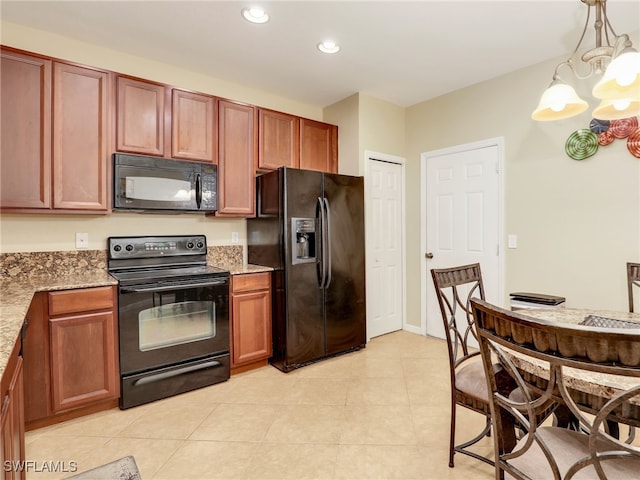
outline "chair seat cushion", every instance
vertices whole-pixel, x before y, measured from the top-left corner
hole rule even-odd
[[[468,360],[465,365],[456,372],[455,379],[455,385],[457,389],[466,394],[477,398],[487,402],[489,401],[487,382],[481,357],[477,356]]]
[[[588,435],[568,429],[556,427],[542,427],[537,430],[539,436],[546,444],[556,461],[562,478],[574,463],[581,459],[589,456]],[[552,471],[541,448],[534,442],[526,453],[519,457],[509,460],[509,464],[517,468],[533,479],[553,479]],[[640,471],[640,457],[629,457],[622,459],[615,459],[602,462],[607,479],[612,480],[628,480],[632,478],[637,478]],[[594,479],[598,477],[594,468],[590,465],[579,471],[572,479],[579,480]],[[526,434],[517,444],[515,451],[525,443],[527,438]],[[604,445],[598,451],[605,451]]]

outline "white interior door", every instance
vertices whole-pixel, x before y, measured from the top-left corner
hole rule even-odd
[[[502,139],[494,139],[489,141],[423,154],[423,188],[426,192],[426,219],[423,223],[423,234],[425,250],[423,292],[423,306],[426,300],[426,334],[444,339],[444,328],[430,272],[431,268],[445,268],[479,262],[481,266],[486,298],[491,303],[502,305],[502,287],[503,255],[501,246],[502,232]]]
[[[366,196],[365,203],[366,208],[367,314],[367,337],[369,338],[402,329],[404,324],[404,165],[390,160],[381,160],[382,155],[377,153],[375,157],[368,156],[365,183]]]

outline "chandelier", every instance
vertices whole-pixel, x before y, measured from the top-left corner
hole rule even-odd
[[[628,35],[616,35],[607,17],[606,0],[579,0],[588,6],[587,17],[582,34],[575,49],[569,58],[556,67],[551,84],[543,94],[537,107],[530,117],[536,121],[548,121],[564,119],[577,115],[588,109],[588,103],[578,96],[574,88],[562,80],[559,73],[561,69],[568,68],[578,80],[583,80],[595,75],[603,75],[593,88],[592,95],[601,102],[592,112],[593,119],[612,120],[640,115],[640,53],[634,49]],[[594,27],[596,36],[596,46],[585,52],[580,58],[576,58],[586,34],[592,10],[596,10]],[[584,71],[586,68],[586,73],[580,73],[579,69]]]

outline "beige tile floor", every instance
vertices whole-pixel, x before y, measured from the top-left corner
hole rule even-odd
[[[464,455],[456,455],[456,468],[448,468],[449,378],[445,343],[440,340],[400,331],[372,339],[365,349],[320,362],[285,374],[270,366],[234,376],[227,382],[124,411],[115,409],[26,433],[26,457],[37,465],[28,474],[28,480],[63,478],[72,473],[42,471],[45,463],[69,468],[74,461],[81,472],[127,455],[134,455],[143,480],[216,479],[468,479],[493,479],[493,468]],[[458,436],[468,438],[482,426],[483,418],[472,412],[460,411]],[[477,450],[488,455],[492,450],[492,439],[486,438]]]

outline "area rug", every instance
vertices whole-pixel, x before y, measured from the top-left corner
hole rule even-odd
[[[69,477],[65,480],[142,480],[133,456],[127,456],[109,463],[81,473]]]

